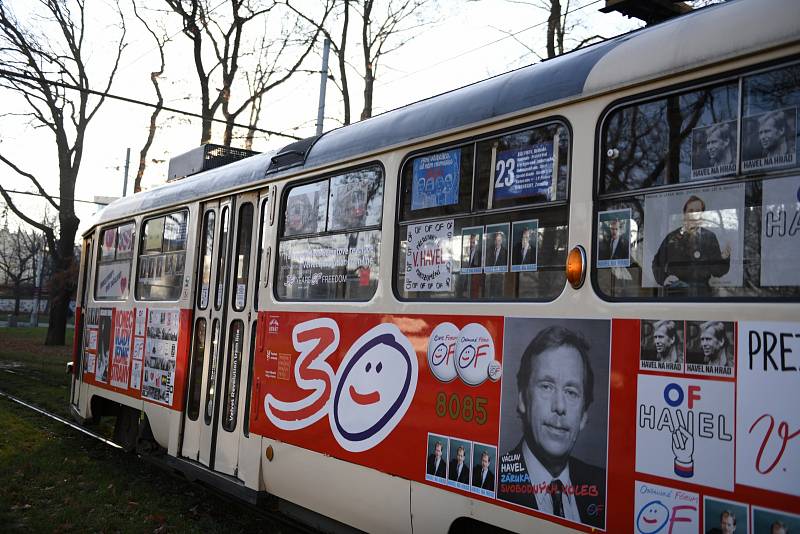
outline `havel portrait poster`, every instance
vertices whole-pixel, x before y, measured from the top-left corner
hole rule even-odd
[[[450,205],[458,203],[459,195],[460,167],[461,149],[459,148],[413,159],[413,173],[411,199],[411,207],[412,211]]]

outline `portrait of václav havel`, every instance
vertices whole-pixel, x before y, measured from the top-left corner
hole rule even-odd
[[[497,498],[526,508],[598,528],[605,527],[610,335],[610,320],[507,318],[505,324],[500,435],[497,466],[498,474]]]

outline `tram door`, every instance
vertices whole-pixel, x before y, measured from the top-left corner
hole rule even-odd
[[[85,317],[81,316],[75,326],[75,345],[78,351],[77,360],[76,364],[73,369],[73,375],[71,381],[70,401],[77,408],[79,404],[84,370],[83,371],[85,350],[84,343],[84,325],[86,321]],[[89,273],[91,272],[92,242],[91,237],[83,240],[81,259],[81,264],[83,275],[80,281],[77,294],[76,307],[80,307],[84,316],[86,313],[87,299],[89,283]]]
[[[204,205],[198,270],[189,397],[185,418],[183,454],[217,471],[237,476],[239,440],[243,430],[246,392],[249,379],[249,349],[252,335],[251,320],[255,320],[252,295],[257,289],[254,270],[257,233],[255,229],[258,193],[250,193]],[[210,219],[215,219],[211,230]]]

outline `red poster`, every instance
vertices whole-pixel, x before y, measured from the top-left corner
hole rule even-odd
[[[448,452],[451,442],[453,460],[460,455],[463,474],[481,462],[481,452],[489,446],[494,464],[499,425],[500,379],[502,360],[502,319],[494,317],[265,313],[259,318],[258,347],[254,368],[255,393],[251,410],[252,431],[413,480],[426,480],[428,448],[437,441],[445,447],[441,461],[449,462]],[[470,492],[471,479],[453,480],[453,487]]]

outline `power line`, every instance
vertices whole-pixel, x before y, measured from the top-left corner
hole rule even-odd
[[[4,69],[0,69],[0,76],[22,79],[35,82],[41,82],[60,87],[98,96],[106,97],[110,99],[119,100],[124,102],[162,110],[187,116],[203,119],[205,118],[200,114],[190,112],[167,106],[160,106],[147,102],[106,92],[80,87],[62,82],[50,80]],[[254,131],[272,135],[280,136],[300,141],[300,137],[275,131],[252,127]],[[251,129],[251,126],[233,122],[233,126],[247,129]],[[210,118],[210,122],[215,122],[227,124],[227,121],[215,118]]]
[[[54,196],[44,195],[40,193],[7,189],[3,188],[4,192],[15,194],[33,196],[63,201],[64,200],[76,202],[92,204],[104,206],[108,205],[110,203],[92,201],[73,198],[69,198]]]

